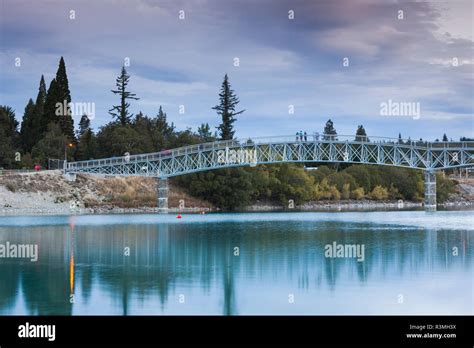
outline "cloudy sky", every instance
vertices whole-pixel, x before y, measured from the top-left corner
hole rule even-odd
[[[357,124],[363,124],[369,135],[395,136],[430,139],[441,138],[444,132],[454,139],[464,136],[474,137],[474,77],[473,0],[427,1],[365,0],[190,0],[186,1],[122,0],[0,0],[0,103],[13,106],[20,120],[28,99],[36,97],[40,75],[44,74],[48,86],[56,71],[60,56],[64,56],[73,102],[95,103],[96,110],[92,125],[96,129],[112,119],[107,111],[118,100],[110,91],[125,59],[129,58],[130,90],[142,99],[132,103],[132,111],[154,116],[161,104],[178,129],[193,128],[204,122],[216,127],[220,121],[213,110],[224,74],[227,73],[245,111],[235,123],[238,137],[294,134],[298,130],[321,131],[327,118],[332,119],[339,134],[354,134]],[[390,100],[395,103],[419,103],[421,115],[381,115],[381,104]],[[184,105],[184,114],[179,113],[179,105]]]

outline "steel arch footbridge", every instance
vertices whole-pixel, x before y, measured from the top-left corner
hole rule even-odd
[[[474,142],[467,141],[451,142],[431,142],[406,140],[395,138],[334,135],[307,135],[305,136],[285,136],[263,137],[210,142],[151,153],[74,162],[70,162],[65,165],[65,173],[70,176],[79,173],[118,176],[141,176],[158,178],[157,183],[159,209],[167,210],[167,195],[168,187],[167,178],[192,173],[222,168],[245,166],[256,166],[260,164],[321,162],[322,163],[344,163],[381,165],[416,169],[425,171],[425,207],[431,210],[436,208],[436,182],[435,171],[452,168],[474,166]]]

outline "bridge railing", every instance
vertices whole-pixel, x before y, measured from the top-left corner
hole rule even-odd
[[[202,151],[218,150],[240,146],[251,146],[255,144],[302,143],[318,142],[323,143],[337,143],[342,144],[346,143],[357,144],[374,144],[395,145],[409,147],[441,149],[446,148],[469,148],[474,149],[474,142],[470,141],[448,142],[430,142],[418,140],[371,136],[369,137],[349,135],[329,135],[314,133],[313,134],[286,136],[273,136],[249,138],[244,138],[211,142],[186,146],[174,149],[151,153],[107,158],[94,160],[80,161],[67,163],[67,170],[122,164],[133,162],[155,161],[178,156],[195,153]]]

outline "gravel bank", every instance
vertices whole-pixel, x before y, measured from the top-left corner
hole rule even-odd
[[[136,213],[157,213],[155,187],[155,181],[151,178],[107,178],[92,176],[78,175],[75,182],[67,182],[60,171],[43,171],[45,172],[17,174],[10,176],[0,176],[0,215],[28,215],[51,214],[59,215],[78,214]],[[259,212],[284,210],[313,211],[349,211],[414,209],[424,207],[421,202],[353,200],[345,201],[314,201],[301,205],[295,206],[291,209],[269,202],[260,202],[243,209],[243,211]],[[194,213],[216,211],[219,210],[207,202],[191,197],[177,188],[171,185],[169,196],[169,212]],[[456,194],[452,195],[445,203],[439,206],[453,209],[474,208],[474,179],[466,179],[459,183]]]

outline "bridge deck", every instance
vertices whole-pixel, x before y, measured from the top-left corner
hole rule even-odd
[[[152,153],[116,157],[67,163],[66,173],[86,173],[112,175],[168,177],[217,168],[287,162],[331,162],[387,165],[426,170],[434,170],[470,166],[474,165],[474,142],[431,142],[404,140],[396,138],[374,137],[367,138],[341,135],[331,136],[311,134],[301,139],[295,136],[282,136],[239,139],[198,144]]]

